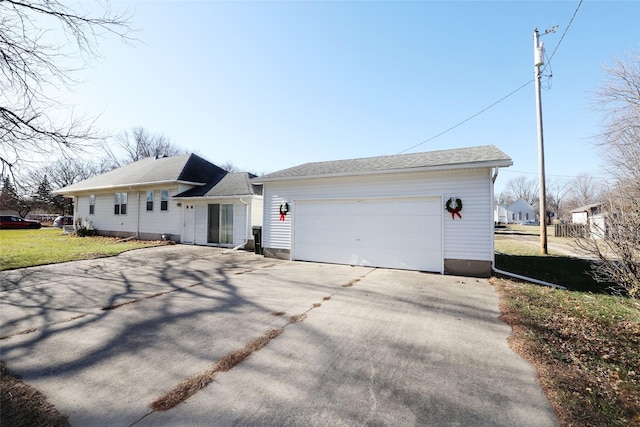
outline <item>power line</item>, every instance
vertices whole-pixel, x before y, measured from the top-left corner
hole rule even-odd
[[[510,173],[514,174],[533,175],[538,175],[538,172],[522,171],[515,170],[509,169],[501,169],[499,173]],[[559,174],[545,173],[545,175],[550,177],[571,178],[577,178],[582,175],[565,175]],[[597,175],[588,175],[595,178],[599,178],[606,179],[609,177],[605,175],[599,174]]]
[[[439,137],[460,126],[488,110],[516,93],[534,81],[535,80],[530,80],[505,96],[492,104],[453,126],[413,146],[399,152],[398,154],[402,154],[407,152]],[[584,0],[580,0],[578,5],[575,10],[557,45],[555,47],[551,55],[546,62],[541,72],[544,72],[551,62],[551,61],[576,17],[579,10]]]
[[[545,71],[548,65],[549,66],[551,61],[563,40],[568,31],[572,24],[584,0],[580,0],[578,5],[575,10],[572,17],[569,22],[562,35],[558,43],[555,47],[547,62],[543,68],[541,72],[541,73]]]
[[[397,153],[398,154],[402,154],[439,137],[460,126],[481,114],[513,95],[534,81],[533,79],[532,79],[490,105],[462,121],[439,133],[415,145]]]

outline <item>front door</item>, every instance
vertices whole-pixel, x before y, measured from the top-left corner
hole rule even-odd
[[[194,244],[195,228],[195,210],[194,205],[189,204],[185,206],[184,211],[184,218],[182,238],[182,243],[190,244]]]

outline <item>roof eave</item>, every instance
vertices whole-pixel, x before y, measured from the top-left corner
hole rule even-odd
[[[254,184],[261,184],[266,182],[270,182],[292,180],[311,179],[335,177],[345,177],[350,176],[373,175],[394,174],[403,173],[438,171],[469,169],[473,169],[499,167],[508,167],[513,165],[512,159],[505,159],[503,160],[495,160],[479,162],[466,163],[430,166],[413,168],[392,169],[373,171],[332,173],[315,175],[306,175],[266,178],[257,177],[250,180]]]
[[[174,200],[217,200],[221,199],[242,198],[252,198],[257,195],[251,194],[246,194],[242,195],[238,194],[232,195],[226,195],[206,196],[208,195],[200,196],[176,196],[170,197]]]
[[[137,187],[142,187],[163,185],[170,184],[180,184],[198,186],[204,185],[207,183],[176,180],[167,180],[163,181],[146,182],[123,184],[88,187],[76,189],[72,189],[71,191],[65,191],[65,188],[52,191],[53,194],[69,195],[94,191],[100,191],[122,189],[133,189]]]

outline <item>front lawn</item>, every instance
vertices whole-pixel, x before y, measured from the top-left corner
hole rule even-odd
[[[63,234],[61,229],[55,228],[44,228],[36,230],[0,230],[0,270],[5,270],[77,260],[91,259],[115,255],[133,249],[160,245],[159,242],[133,240],[125,242],[117,242],[117,238],[101,237],[78,237],[68,234]]]
[[[514,334],[510,339],[511,348],[533,364],[537,369],[540,382],[550,402],[555,409],[563,426],[640,426],[640,302],[628,298],[583,292],[566,291],[494,278],[492,282],[496,287],[500,296],[502,319],[512,326]]]
[[[565,291],[498,278],[491,279],[499,294],[502,319],[512,326],[514,335],[509,340],[511,348],[534,365],[537,369],[541,385],[564,426],[640,426],[640,301],[611,294],[611,283],[597,283],[588,273],[591,267],[588,260],[556,254],[542,256],[538,250],[536,233],[532,229],[521,227],[497,233],[495,242],[496,252],[496,268],[564,286],[570,289]],[[550,242],[562,243],[562,239],[550,239]]]

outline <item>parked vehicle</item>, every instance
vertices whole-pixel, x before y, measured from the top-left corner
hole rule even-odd
[[[41,228],[41,223],[38,221],[29,220],[15,216],[0,216],[0,229],[37,229]]]
[[[74,222],[73,216],[59,216],[54,220],[53,225],[54,227],[61,228],[65,225],[73,225],[73,220]]]

